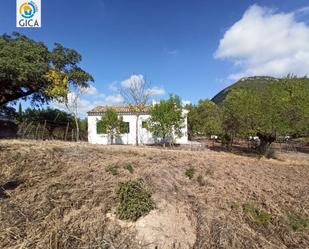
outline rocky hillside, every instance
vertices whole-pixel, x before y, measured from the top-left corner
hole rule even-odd
[[[264,87],[271,82],[278,79],[275,78],[266,76],[256,76],[254,77],[248,77],[240,79],[240,80],[226,88],[221,91],[211,99],[214,103],[219,104],[224,100],[231,90],[240,87],[254,89],[259,89]]]

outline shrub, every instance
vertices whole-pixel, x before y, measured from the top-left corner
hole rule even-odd
[[[271,221],[271,215],[268,213],[256,207],[252,204],[249,204],[247,203],[243,205],[243,209],[246,214],[253,220],[253,222],[259,225],[266,225],[270,223]]]
[[[131,174],[134,172],[134,169],[132,165],[130,164],[128,164],[124,166],[124,169],[128,170]]]
[[[190,168],[186,170],[185,175],[190,179],[192,179],[194,175],[195,171],[193,167],[190,167]]]
[[[143,180],[139,179],[125,182],[120,184],[117,192],[120,202],[117,209],[117,215],[119,219],[136,221],[140,217],[149,213],[155,206],[153,201],[151,197],[151,193],[146,189],[144,185]]]
[[[197,177],[197,181],[200,186],[205,186],[205,184],[206,184],[204,179],[202,175],[200,175]]]
[[[289,215],[288,213],[289,222],[289,226],[295,231],[300,231],[304,230],[309,229],[309,221],[308,217],[307,219],[303,217],[300,215],[294,213],[290,213]]]
[[[233,209],[236,210],[234,209],[239,209],[241,207],[239,203],[235,202],[233,202],[233,204],[232,202],[230,206],[232,210]]]
[[[107,167],[106,165],[105,171],[111,173],[113,175],[118,175],[118,167],[114,165],[108,165]]]

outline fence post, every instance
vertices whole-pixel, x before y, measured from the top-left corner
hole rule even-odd
[[[36,139],[38,139],[38,132],[40,125],[40,124],[39,122],[36,129],[35,138]]]
[[[26,128],[23,134],[23,138],[24,138],[28,129],[32,124],[34,122],[31,121],[26,127]]]
[[[19,125],[17,133],[18,135],[22,135],[23,133],[23,131],[24,125],[27,123],[24,121]]]
[[[44,136],[46,124],[46,120],[45,119],[43,128],[42,133],[42,140],[44,140]]]
[[[68,121],[66,128],[64,140],[67,141],[67,136],[69,127],[69,123]]]

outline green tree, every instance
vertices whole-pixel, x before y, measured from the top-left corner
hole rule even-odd
[[[17,115],[15,108],[10,106],[5,105],[1,105],[3,106],[0,106],[0,118],[2,117],[6,118],[10,118],[14,119],[18,117],[18,113]]]
[[[298,78],[294,76],[289,76],[275,83],[272,87],[272,91],[280,98],[280,102],[277,106],[281,114],[284,119],[285,129],[288,134],[296,137],[305,136],[309,136],[309,79],[304,77],[305,78]]]
[[[21,123],[23,119],[23,111],[21,103],[19,103],[18,108],[17,119],[19,123]]]
[[[267,152],[272,142],[274,142],[278,135],[291,135],[300,136],[308,134],[309,93],[308,78],[288,77],[283,79],[275,80],[263,89],[258,90],[240,88],[232,90],[222,104],[223,122],[224,130],[233,138],[236,136],[245,137],[249,135],[257,135],[260,139],[259,151],[263,153]]]
[[[190,136],[196,136],[194,135],[205,136],[216,135],[221,134],[222,130],[221,125],[221,121],[220,108],[214,103],[207,99],[205,100],[200,100],[197,105],[191,106],[189,107],[188,120],[188,127]]]
[[[23,35],[14,32],[12,36],[6,35],[0,36],[0,106],[10,102],[14,102],[19,99],[30,99],[32,103],[38,104],[48,102],[55,99],[65,101],[70,86],[77,87],[87,87],[89,81],[93,81],[93,77],[78,66],[81,61],[81,55],[72,49],[64,48],[61,44],[56,43],[54,48],[50,52],[44,43],[34,41]]]
[[[175,137],[180,137],[183,135],[181,129],[183,126],[184,118],[182,114],[183,113],[183,109],[180,98],[178,96],[170,95],[169,99],[165,100],[161,100],[158,104],[156,104],[150,108],[149,113],[150,117],[147,123],[147,129],[151,132],[156,136],[162,138],[162,142],[164,146],[168,139],[169,143],[172,144]]]
[[[116,111],[112,108],[108,108],[104,114],[103,114],[101,119],[97,124],[97,129],[98,133],[104,133],[109,135],[111,143],[113,145],[115,136],[116,136],[121,133],[121,129],[123,126],[123,121],[121,117],[118,117],[118,115]]]

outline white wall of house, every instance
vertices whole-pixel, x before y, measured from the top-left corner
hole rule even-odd
[[[101,118],[101,116],[96,116],[88,115],[88,142],[94,144],[110,144],[111,142],[109,136],[106,134],[97,134],[97,123]],[[136,116],[132,114],[124,114],[120,116],[122,116],[124,122],[129,122],[129,133],[125,134],[121,134],[114,139],[114,143],[119,144],[135,144],[136,140]],[[139,116],[139,125],[138,123],[139,131],[139,144],[152,144],[160,142],[160,139],[155,137],[146,129],[142,127],[142,122],[147,120],[150,116],[144,114]],[[184,123],[184,127],[182,130],[183,136],[176,139],[176,143],[182,144],[186,144],[188,142],[187,127],[187,119],[186,117]],[[184,111],[185,118],[187,113]]]

